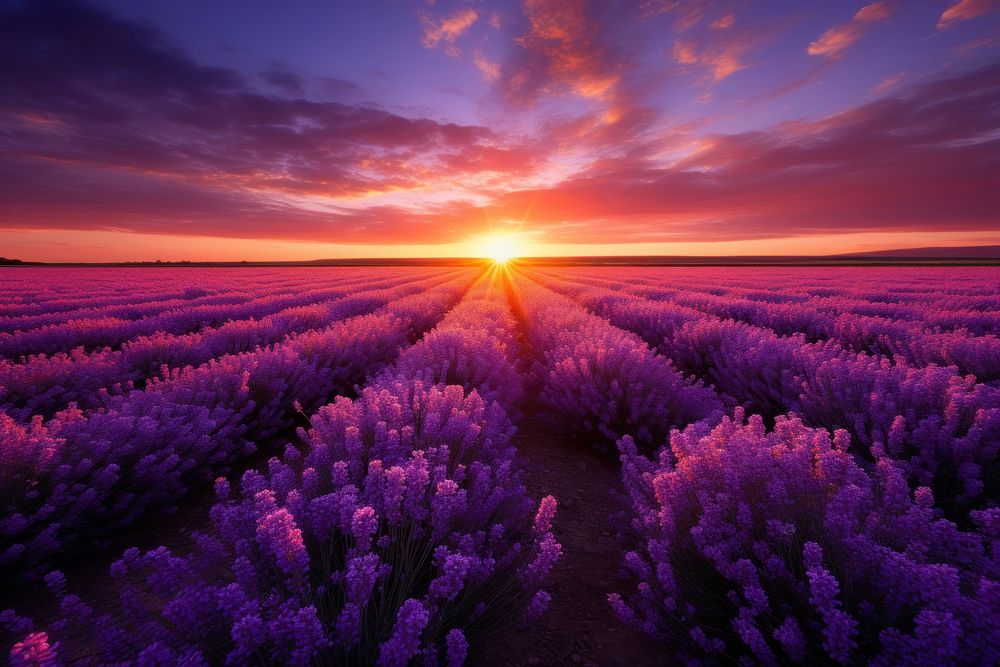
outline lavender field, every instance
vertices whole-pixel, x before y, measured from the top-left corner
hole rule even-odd
[[[1000,269],[988,267],[740,268],[544,267],[501,262],[485,267],[3,269],[0,308],[0,646],[13,665],[329,665],[660,665],[664,664],[997,665],[1000,653]]]

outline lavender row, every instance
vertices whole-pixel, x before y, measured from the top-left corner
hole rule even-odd
[[[284,286],[309,283],[320,278],[319,270],[282,268],[270,272],[256,268],[251,270],[239,269],[120,269],[110,272],[106,269],[58,268],[4,268],[3,273],[7,289],[0,296],[0,313],[11,317],[53,312],[61,312],[112,305],[126,305],[174,299],[189,299],[232,292],[250,283],[260,290],[271,290]],[[336,269],[339,275],[344,269]]]
[[[643,297],[670,301],[722,317],[767,326],[782,334],[803,333],[813,341],[836,337],[844,319],[849,321],[855,317],[870,317],[907,322],[916,330],[911,335],[926,331],[943,331],[965,336],[980,336],[1000,332],[1000,314],[996,307],[1000,292],[994,287],[992,294],[971,298],[967,295],[942,297],[939,291],[901,302],[900,295],[883,286],[881,291],[860,295],[846,289],[834,296],[819,296],[793,293],[801,278],[774,284],[773,291],[760,289],[758,276],[747,275],[744,280],[753,282],[754,288],[746,288],[745,283],[727,287],[716,280],[699,288],[671,279],[668,287],[663,286],[663,275],[656,284],[643,284],[629,275],[603,279],[589,279],[586,274],[569,276],[563,273],[549,272],[547,277],[616,289],[624,289]]]
[[[60,324],[76,320],[111,318],[136,320],[176,309],[210,305],[220,305],[245,303],[267,297],[317,292],[317,298],[321,298],[323,291],[331,287],[348,288],[379,280],[369,272],[339,277],[334,280],[318,283],[305,277],[275,285],[230,285],[223,288],[217,293],[209,293],[203,289],[189,287],[183,295],[165,299],[145,300],[139,303],[108,304],[102,303],[99,297],[87,306],[67,311],[49,311],[39,314],[23,316],[0,317],[0,332],[24,332],[47,325]]]
[[[1000,662],[1000,507],[971,513],[979,531],[966,533],[934,513],[932,494],[923,486],[912,493],[898,467],[883,457],[869,474],[850,454],[849,434],[809,428],[796,419],[779,418],[770,432],[757,415],[745,423],[742,410],[712,429],[702,423],[672,434],[669,446],[653,461],[641,455],[628,437],[620,442],[623,481],[632,505],[632,526],[640,540],[624,559],[635,588],[608,596],[618,617],[678,651],[678,661],[761,664],[987,665]]]
[[[1000,295],[1000,272],[994,267],[965,267],[960,272],[935,268],[804,268],[750,267],[618,268],[586,267],[571,270],[547,270],[546,275],[571,278],[597,285],[622,282],[677,294],[696,294],[731,295],[752,300],[780,303],[805,303],[825,299],[838,300],[858,308],[904,309],[910,305],[956,310],[996,310],[996,300]]]
[[[857,453],[868,462],[885,453],[896,459],[913,484],[932,487],[938,505],[956,519],[965,522],[968,511],[995,500],[1000,493],[1000,390],[962,376],[955,367],[915,367],[875,356],[854,353],[831,344],[809,344],[802,335],[780,336],[768,329],[694,313],[685,307],[597,290],[589,293],[577,291],[577,298],[616,325],[637,332],[683,372],[703,379],[737,404],[770,420],[789,411],[796,412],[811,426],[846,430],[852,437]]]
[[[499,401],[487,402],[476,391],[445,383],[446,377],[469,383],[493,377],[476,370],[482,336],[451,337],[452,332],[477,332],[491,339],[497,352],[488,360],[510,367],[505,379],[517,383],[514,322],[498,284],[484,279],[428,334],[355,400],[341,397],[313,415],[304,453],[290,446],[282,460],[271,459],[266,473],[246,472],[235,495],[224,480],[218,483],[211,531],[197,538],[197,551],[181,557],[161,548],[143,554],[132,548],[111,569],[121,588],[119,613],[102,617],[66,591],[65,578],[55,572],[45,580],[61,602],[64,618],[45,630],[32,632],[30,622],[8,611],[2,616],[9,630],[25,637],[12,647],[12,659],[41,654],[89,665],[76,656],[87,649],[74,642],[81,629],[97,627],[99,661],[325,664],[407,665],[416,660],[427,665],[461,665],[500,624],[533,621],[544,611],[550,597],[540,587],[562,550],[550,531],[557,503],[549,496],[536,507],[523,488],[510,439],[514,429]]]
[[[266,296],[244,303],[176,308],[136,320],[107,317],[72,321],[21,332],[0,334],[0,356],[12,359],[25,355],[51,354],[69,351],[79,347],[90,349],[104,347],[115,347],[138,336],[156,333],[181,334],[205,328],[218,326],[228,321],[253,317],[258,318],[292,306],[307,305],[324,294],[331,296],[343,295],[351,291],[351,286],[342,288],[322,289],[317,292],[282,294]]]
[[[107,318],[137,319],[169,310],[184,307],[245,303],[255,298],[277,294],[286,294],[301,288],[301,283],[274,287],[258,285],[241,287],[235,284],[212,292],[194,287],[188,288],[181,294],[172,293],[163,298],[139,297],[138,302],[123,301],[105,295],[91,296],[71,309],[59,309],[60,300],[42,296],[38,304],[43,307],[51,299],[53,309],[38,313],[23,315],[9,315],[5,313],[0,319],[0,332],[10,333],[23,332],[45,326],[79,320]]]
[[[152,381],[147,389],[111,399],[101,410],[85,414],[78,409],[65,410],[44,424],[38,419],[28,426],[18,425],[5,415],[0,415],[3,440],[15,444],[4,448],[3,510],[0,521],[0,568],[20,570],[29,569],[72,546],[87,546],[91,541],[133,522],[150,507],[165,507],[185,495],[189,489],[255,451],[251,439],[262,442],[294,425],[296,409],[314,410],[336,394],[343,394],[394,359],[400,350],[433,325],[470,285],[474,275],[467,271],[454,280],[427,292],[399,299],[371,315],[355,317],[322,330],[300,334],[271,349],[223,357],[201,366],[173,371],[167,378]]]
[[[32,356],[20,364],[0,360],[0,408],[16,419],[24,421],[37,414],[49,417],[72,402],[85,409],[99,407],[113,397],[145,385],[146,381],[173,368],[199,365],[219,356],[238,353],[272,345],[295,333],[328,326],[337,320],[370,312],[394,299],[422,290],[450,279],[448,274],[418,280],[419,276],[406,276],[384,283],[377,281],[358,287],[364,289],[346,297],[347,288],[323,291],[336,296],[327,300],[321,299],[307,305],[296,305],[258,319],[231,321],[219,327],[182,335],[158,333],[128,341],[118,350],[105,349],[89,353],[80,350],[48,356]]]
[[[698,383],[691,383],[665,358],[656,354],[636,335],[611,325],[605,320],[587,312],[578,305],[525,277],[518,275],[513,278],[513,292],[523,313],[527,342],[536,356],[535,374],[541,387],[538,399],[559,429],[605,449],[624,435],[630,435],[644,447],[659,446],[671,428],[704,419],[718,419],[723,406],[714,392]]]
[[[474,390],[488,404],[495,401],[512,417],[518,416],[524,397],[523,360],[520,355],[516,322],[497,269],[492,269],[438,325],[422,339],[402,353],[391,373],[395,377],[443,386],[460,385],[468,392]]]
[[[631,286],[626,281],[602,283],[603,287],[587,287],[587,283],[548,277],[543,280],[570,296],[594,298],[593,292],[623,290],[638,297],[667,302],[675,306],[769,328],[782,335],[802,334],[811,342],[832,339],[855,351],[897,358],[914,365],[954,365],[964,374],[975,374],[980,382],[1000,383],[1000,338],[990,332],[1000,330],[1000,316],[995,309],[997,301],[993,299],[993,309],[985,312],[918,308],[894,304],[896,310],[908,311],[905,318],[849,312],[843,310],[865,310],[853,307],[856,302],[841,298],[821,309],[810,303],[769,303],[708,294],[697,296],[671,288],[666,289]]]
[[[1000,339],[995,335],[1000,329],[1000,314],[993,312],[936,310],[907,307],[906,317],[873,315],[840,311],[850,306],[838,304],[821,309],[812,304],[776,304],[741,300],[730,297],[680,298],[677,302],[720,317],[767,327],[783,335],[802,333],[811,341],[834,340],[856,351],[895,356],[917,363],[955,364],[964,372],[976,374],[983,381],[1000,380]]]
[[[925,327],[908,325],[880,317],[841,316],[837,320],[834,331],[835,339],[854,350],[888,357],[901,359],[915,365],[954,365],[961,373],[974,375],[979,381],[994,384],[1000,383],[1000,338],[993,334],[972,336],[963,331],[928,331]]]
[[[195,296],[190,299],[177,298],[168,300],[158,300],[135,305],[131,304],[117,305],[101,305],[63,312],[48,312],[36,315],[9,317],[0,317],[0,333],[13,334],[28,331],[46,326],[60,325],[75,321],[110,318],[135,320],[169,310],[186,307],[194,307],[218,305],[235,305],[249,302],[254,298],[251,294],[234,292]]]

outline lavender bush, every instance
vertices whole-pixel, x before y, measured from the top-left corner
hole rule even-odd
[[[25,330],[0,333],[0,357],[15,359],[23,355],[53,354],[70,351],[78,347],[91,348],[114,347],[139,336],[157,333],[181,334],[209,327],[217,327],[230,320],[264,316],[295,305],[307,305],[324,297],[343,296],[351,291],[350,285],[343,288],[325,288],[306,290],[289,288],[287,294],[266,295],[229,304],[184,305],[173,308],[155,310],[153,314],[135,319],[106,315],[100,309],[87,317]]]
[[[689,383],[665,358],[656,355],[636,336],[614,327],[564,298],[526,279],[519,279],[516,290],[526,312],[528,341],[539,358],[536,372],[543,386],[538,398],[557,425],[566,431],[604,448],[627,433],[646,448],[660,441],[672,427],[699,420],[716,418],[721,412],[721,403],[715,393],[701,385]]]
[[[713,429],[699,423],[673,435],[656,462],[642,456],[628,437],[620,442],[623,481],[634,509],[634,528],[641,537],[641,547],[626,554],[625,564],[636,580],[636,590],[608,598],[618,617],[679,648],[688,656],[721,663],[739,658],[762,664],[993,664],[1000,660],[1000,555],[997,551],[1000,509],[974,513],[982,534],[960,532],[953,523],[934,517],[932,493],[924,487],[912,495],[899,469],[883,458],[870,474],[858,466],[848,452],[848,433],[807,428],[797,419],[780,419],[769,433],[758,416],[744,423],[741,409]]]
[[[482,280],[437,326],[422,339],[402,353],[390,375],[444,385],[460,385],[468,391],[474,389],[488,404],[496,400],[512,418],[516,417],[524,395],[515,319],[499,282],[487,278]]]
[[[211,531],[198,537],[198,550],[182,557],[162,548],[143,553],[132,548],[111,569],[119,583],[120,607],[114,615],[101,616],[67,591],[59,573],[46,578],[66,615],[43,632],[29,633],[13,647],[12,657],[28,662],[53,654],[81,664],[90,664],[80,640],[83,627],[94,637],[101,660],[147,663],[259,662],[298,665],[339,662],[404,666],[417,657],[425,664],[461,665],[478,640],[504,622],[540,615],[549,599],[540,586],[561,551],[550,531],[556,502],[548,496],[536,509],[523,488],[509,442],[513,427],[501,408],[457,386],[442,388],[417,382],[390,381],[364,390],[357,400],[340,398],[314,415],[304,454],[290,446],[282,460],[271,459],[266,473],[247,472],[235,494],[224,480],[218,481]],[[8,611],[3,619],[10,630],[27,630],[24,620]]]
[[[693,664],[1000,664],[1000,355],[996,270],[927,271],[914,269],[528,268],[517,265],[491,271],[260,270],[249,287],[246,272],[147,272],[134,286],[99,272],[12,272],[0,301],[0,568],[7,578],[44,579],[58,610],[28,603],[37,623],[10,610],[0,612],[0,643],[13,664],[459,664],[481,660],[502,624],[536,619],[550,601],[543,580],[562,550],[551,530],[556,500],[528,496],[511,439],[521,409],[539,410],[542,422],[589,444],[618,445],[629,514],[623,571],[632,583],[609,598],[616,616],[664,643],[665,657]],[[217,493],[189,547],[130,549],[114,564],[106,591],[78,598],[74,556],[124,535],[121,531],[215,480]],[[267,462],[249,456],[288,442],[299,425],[300,442]]]
[[[970,509],[990,503],[995,505],[1000,482],[1000,390],[977,383],[973,377],[961,377],[954,368],[933,366],[918,368],[893,363],[884,358],[842,353],[809,370],[799,408],[804,418],[815,425],[846,429],[868,459],[887,454],[897,460],[915,484],[932,487],[939,503],[954,516],[961,517]]]

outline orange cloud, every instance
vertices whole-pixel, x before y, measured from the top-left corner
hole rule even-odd
[[[840,58],[846,50],[860,39],[864,32],[866,24],[887,21],[895,10],[895,4],[886,0],[878,0],[859,9],[850,21],[831,28],[809,45],[807,51],[809,55],[833,58]]]
[[[496,82],[500,76],[500,68],[498,64],[490,61],[478,50],[473,55],[473,61],[475,65],[480,71],[484,80],[490,83]]]
[[[529,23],[529,30],[515,40],[524,49],[506,73],[507,94],[514,97],[528,97],[554,84],[568,86],[575,94],[586,98],[604,100],[611,99],[621,79],[615,60],[603,39],[602,25],[592,14],[600,8],[599,2],[591,4],[583,0],[524,0],[524,11]]]
[[[855,21],[863,23],[870,23],[884,21],[889,19],[895,9],[893,5],[884,0],[878,0],[858,10],[854,17]]]
[[[673,53],[675,60],[679,63],[685,65],[693,65],[698,64],[699,58],[692,42],[686,42],[678,39],[675,43]]]
[[[998,4],[997,0],[959,0],[948,7],[942,14],[937,24],[939,30],[949,28],[958,23],[972,19],[990,12],[997,8]]]
[[[679,40],[675,41],[673,52],[674,59],[681,65],[690,66],[700,66],[708,69],[714,82],[722,81],[738,71],[747,68],[742,59],[745,52],[749,50],[751,42],[743,37],[724,41],[718,45],[699,50],[693,40]]]
[[[422,43],[425,48],[437,48],[443,41],[445,51],[452,55],[456,55],[457,51],[454,46],[454,42],[466,32],[478,19],[478,13],[470,7],[456,12],[452,15],[437,22],[427,14],[421,14],[421,20],[424,30]]]
[[[735,18],[733,14],[729,13],[712,22],[709,27],[713,29],[725,29],[733,26],[735,22]]]
[[[953,48],[953,52],[958,55],[963,57],[981,49],[990,48],[1000,45],[1000,37],[992,36],[984,36],[959,45]]]

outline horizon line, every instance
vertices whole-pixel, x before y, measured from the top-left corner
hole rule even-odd
[[[1000,246],[974,246],[951,248],[911,248],[880,251],[823,255],[601,255],[523,256],[511,258],[510,264],[544,266],[565,266],[582,265],[605,266],[739,266],[879,265],[949,264],[991,266],[1000,264]],[[494,259],[478,256],[455,256],[451,257],[362,257],[291,260],[135,260],[92,262],[49,262],[0,257],[0,267],[278,267],[385,266],[452,266],[490,264]]]

